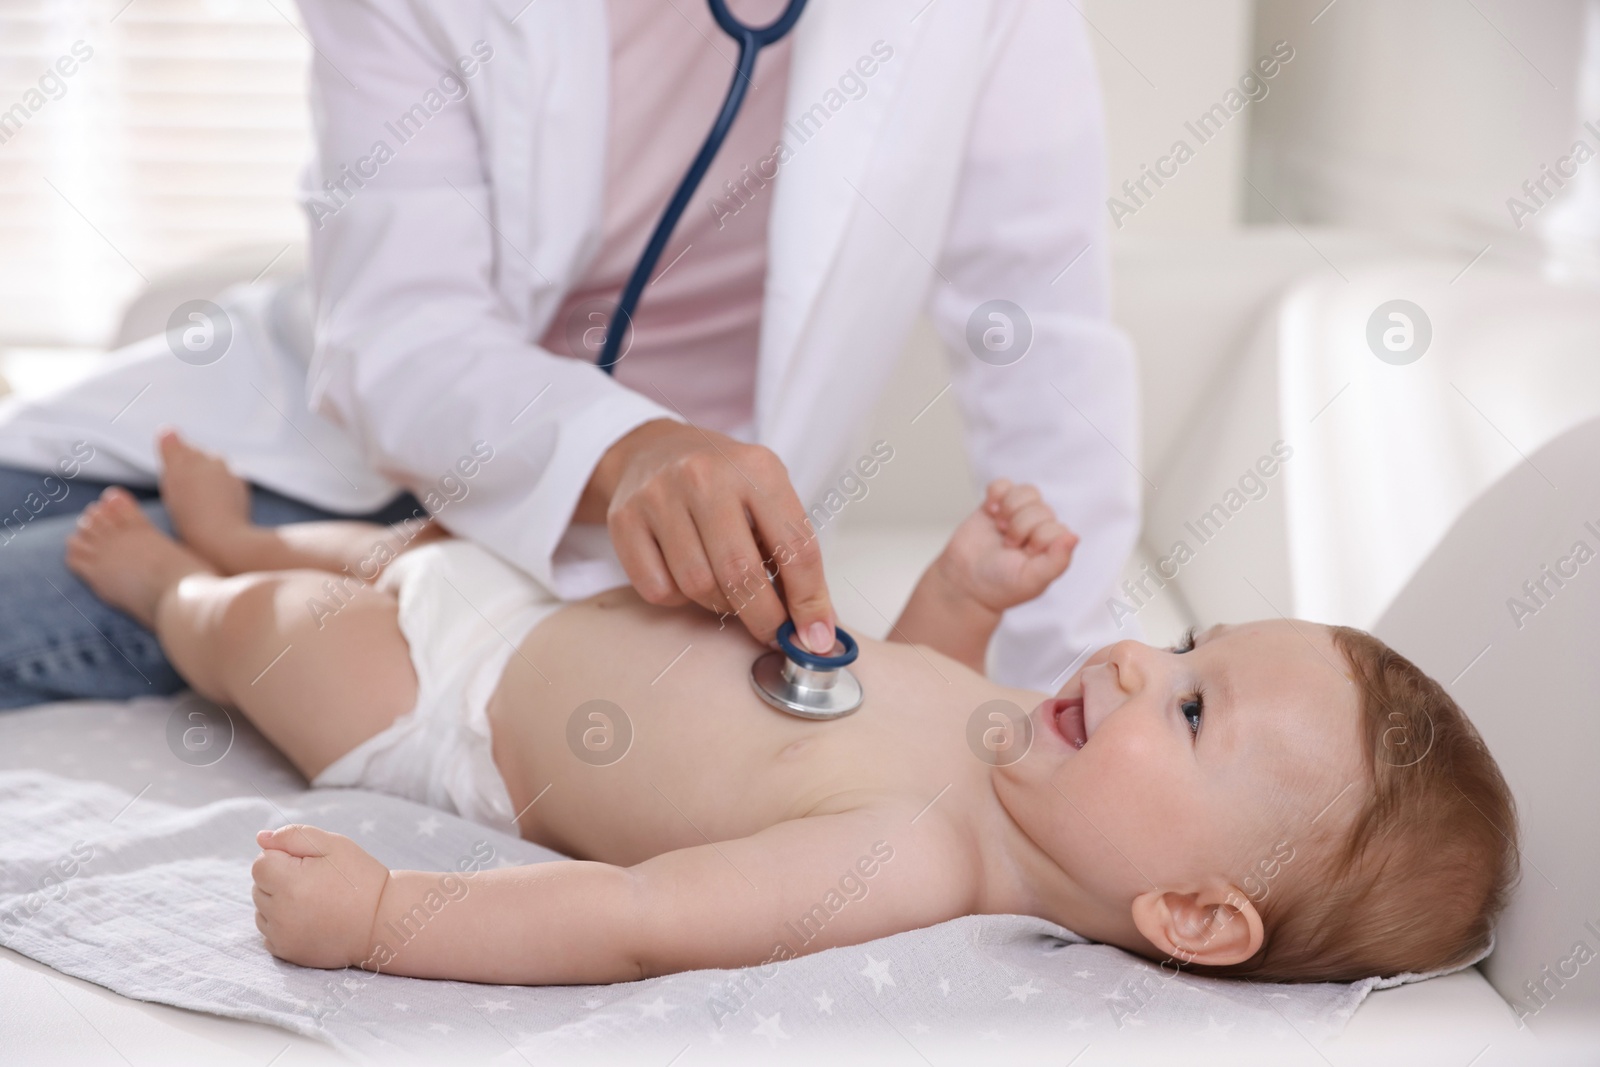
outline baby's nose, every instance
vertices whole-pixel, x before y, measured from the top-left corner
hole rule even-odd
[[[1119,671],[1115,661],[1109,657],[1100,663],[1084,669],[1082,676],[1082,702],[1081,706],[1086,737],[1092,738],[1106,720],[1118,709],[1128,702],[1132,695],[1119,677]]]
[[[1114,673],[1118,687],[1125,693],[1132,696],[1144,685],[1149,673],[1149,657],[1152,651],[1148,645],[1138,641],[1129,639],[1118,642],[1111,646],[1108,662]]]

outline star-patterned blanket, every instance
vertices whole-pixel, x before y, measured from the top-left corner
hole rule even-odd
[[[559,857],[539,846],[398,798],[354,790],[312,790],[243,722],[230,724],[227,752],[205,765],[169,740],[192,721],[193,699],[186,697],[119,704],[66,704],[0,715],[0,943],[53,967],[135,998],[276,1025],[327,1041],[359,1057],[385,1060],[679,1064],[813,1058],[839,1048],[878,1049],[892,1062],[967,1062],[986,1050],[1011,1062],[1068,1063],[1083,1047],[1154,1038],[1214,1050],[1243,1035],[1312,1045],[1337,1033],[1374,983],[1277,985],[1176,976],[1119,949],[1088,943],[1054,924],[1019,916],[974,917],[759,968],[690,972],[635,983],[586,987],[505,987],[304,969],[275,960],[260,945],[249,895],[257,829],[304,820],[350,835],[390,866],[443,871],[541,862]]]

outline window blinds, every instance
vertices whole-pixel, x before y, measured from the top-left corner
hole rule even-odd
[[[0,345],[105,345],[126,302],[151,277],[221,249],[246,245],[280,246],[303,239],[304,222],[292,198],[299,170],[311,152],[306,88],[310,50],[291,0],[4,0],[0,5]]]

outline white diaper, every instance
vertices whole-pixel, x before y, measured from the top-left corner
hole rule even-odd
[[[424,545],[399,557],[382,574],[376,587],[398,593],[398,624],[408,644],[419,687],[414,709],[328,766],[311,783],[317,787],[360,787],[410,799],[516,834],[509,793],[493,760],[487,706],[508,661],[520,642],[537,624],[563,606],[560,600],[529,576],[468,540],[447,540]]]

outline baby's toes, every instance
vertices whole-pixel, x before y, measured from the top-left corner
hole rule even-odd
[[[74,529],[67,542],[69,549],[75,548],[81,551],[91,549],[103,543],[118,526],[114,519],[109,500],[103,496],[87,505],[77,518]]]
[[[81,543],[96,525],[97,516],[101,511],[99,501],[92,501],[77,516],[74,525],[74,531],[69,537],[69,544],[76,541]]]
[[[68,569],[81,578],[83,570],[95,554],[95,544],[81,527],[68,536],[65,544],[64,559]]]
[[[100,496],[98,514],[101,520],[111,525],[120,527],[135,523],[143,517],[137,501],[129,491],[122,487],[113,485],[106,488]]]
[[[164,465],[182,464],[209,455],[192,445],[181,436],[177,430],[170,428],[165,428],[158,433],[157,438],[158,449],[161,454]]]
[[[222,456],[194,445],[179,435],[177,431],[169,429],[158,434],[158,446],[165,471],[194,472],[211,476],[216,476],[230,473],[227,463]]]
[[[76,525],[79,530],[88,533],[100,533],[122,527],[142,516],[135,498],[125,489],[119,486],[108,486],[96,500],[90,502],[79,515]]]

